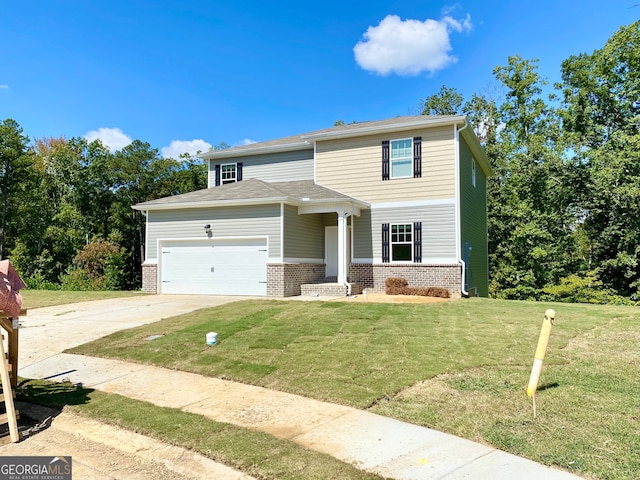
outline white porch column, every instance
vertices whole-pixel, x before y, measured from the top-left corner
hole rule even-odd
[[[346,283],[347,277],[347,220],[348,216],[343,212],[338,211],[338,268],[337,283],[342,284]]]

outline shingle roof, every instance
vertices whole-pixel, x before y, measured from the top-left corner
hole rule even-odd
[[[421,115],[417,116],[401,116],[383,120],[358,122],[333,127],[272,140],[203,153],[199,156],[204,159],[233,156],[247,154],[256,150],[273,149],[295,149],[312,148],[314,139],[329,136],[345,136],[358,135],[368,132],[372,133],[377,130],[400,129],[398,130],[413,128],[418,125],[441,124],[463,122],[464,116],[428,116]]]
[[[137,204],[133,208],[141,210],[175,206],[179,208],[189,206],[193,207],[220,204],[245,204],[271,202],[291,202],[328,201],[352,201],[364,203],[353,198],[330,189],[317,185],[311,180],[280,182],[271,183],[256,179],[249,179],[242,181],[196,191],[184,194],[166,197]]]

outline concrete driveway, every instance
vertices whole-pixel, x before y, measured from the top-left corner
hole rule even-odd
[[[80,345],[118,331],[158,321],[165,318],[190,312],[196,310],[251,298],[250,297],[187,295],[141,295],[136,296],[46,307],[29,310],[26,316],[20,318],[19,349],[19,373],[34,364],[60,353],[67,349]]]

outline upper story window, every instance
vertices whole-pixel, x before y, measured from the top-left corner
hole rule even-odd
[[[235,163],[231,164],[221,164],[221,184],[233,183],[237,181],[237,168]]]
[[[391,178],[405,178],[413,176],[413,164],[412,139],[393,140],[390,142],[391,154],[390,158],[391,166]]]
[[[382,142],[382,180],[386,180],[402,178],[420,178],[422,167],[422,141],[421,137],[408,138],[391,140],[386,140]]]
[[[220,185],[238,182],[242,180],[242,162],[237,163],[221,164],[215,164],[215,186],[220,186]]]

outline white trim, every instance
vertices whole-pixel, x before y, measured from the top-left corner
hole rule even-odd
[[[412,137],[403,137],[389,140],[389,180],[400,179],[413,178],[414,172],[413,139]],[[392,156],[393,149],[393,142],[400,142],[402,141],[409,141],[411,144],[411,148],[409,158],[411,165],[410,171],[409,175],[399,176],[393,176],[393,154]]]
[[[395,264],[410,263],[410,264],[415,263],[414,260],[415,231],[413,222],[408,223],[404,222],[402,223],[389,223],[389,263]],[[393,226],[397,227],[404,226],[409,226],[410,242],[404,241],[393,242]],[[394,249],[393,248],[394,245],[410,245],[410,259],[404,260],[394,261],[393,258]],[[407,232],[404,229],[403,232],[398,232],[397,235],[402,235],[406,237]]]
[[[455,209],[456,249],[457,263],[462,266],[462,270],[460,280],[460,291],[463,296],[468,296],[468,291],[465,290],[465,285],[466,265],[463,258],[462,249],[461,226],[461,200],[460,153],[460,130],[457,125],[454,125],[454,136],[455,140],[454,144],[455,158],[455,194],[456,202]],[[468,124],[465,119],[465,123],[463,129],[468,128]]]
[[[378,133],[395,132],[412,129],[420,127],[435,126],[457,125],[464,123],[466,117],[457,115],[455,116],[437,117],[425,116],[422,118],[407,120],[399,119],[397,122],[387,123],[380,125],[371,126],[368,122],[364,122],[360,125],[356,127],[343,130],[307,134],[300,137],[302,138],[314,141],[321,140],[327,140],[351,137]]]
[[[285,220],[284,203],[283,201],[280,205],[280,258],[283,259],[284,257],[284,226]]]
[[[232,162],[228,163],[220,163],[220,185],[228,184],[232,183],[236,183],[238,182],[237,177],[238,169],[237,162]],[[229,181],[225,184],[223,177],[223,167],[225,167],[226,166],[234,166],[234,176],[233,181]],[[231,179],[226,179],[229,180]]]
[[[180,202],[163,203],[147,205],[135,205],[130,208],[138,210],[170,210],[194,208],[203,208],[229,206],[247,206],[280,203],[284,201],[294,201],[296,200],[286,197],[273,197],[271,198],[252,199],[232,200],[214,200],[202,201]]]
[[[399,202],[377,203],[372,203],[370,206],[371,210],[406,208],[426,206],[448,205],[452,205],[456,203],[455,198],[445,198],[447,199],[426,200],[404,201]]]
[[[150,266],[157,265],[158,263],[158,259],[156,258],[154,259],[146,259],[142,264],[142,266]]]
[[[200,158],[204,159],[213,160],[243,156],[255,155],[267,153],[277,153],[289,151],[294,151],[313,147],[312,144],[306,141],[298,142],[281,145],[274,145],[254,147],[248,147],[244,148],[240,147],[232,148],[205,153],[200,155]]]
[[[284,263],[282,257],[268,257],[267,259],[267,263],[270,264],[280,264]]]

